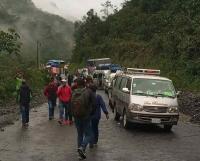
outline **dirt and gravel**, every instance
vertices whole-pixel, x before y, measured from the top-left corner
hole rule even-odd
[[[190,121],[194,123],[200,123],[200,93],[185,92],[181,92],[180,96],[179,97],[179,103],[180,111],[185,114],[189,116],[191,116],[191,117]]]
[[[180,96],[179,97],[179,105],[181,113],[183,113],[184,114],[182,118],[183,118],[183,122],[185,120],[189,121],[188,120],[194,123],[200,123],[200,93],[185,92],[181,92]],[[6,125],[13,124],[14,121],[19,119],[19,106],[15,103],[12,102],[6,106],[0,107],[0,131],[3,131],[3,127]],[[34,98],[31,103],[31,106],[32,108],[44,103],[46,100],[42,92],[38,92],[40,93],[35,94]]]
[[[200,161],[200,150],[199,146],[200,138],[199,136],[200,132],[200,126],[195,124],[179,122],[178,126],[174,126],[171,132],[165,132],[161,126],[132,126],[129,130],[125,130],[119,122],[114,121],[114,117],[109,108],[110,118],[108,121],[103,114],[100,123],[100,133],[98,145],[93,149],[86,148],[87,157],[86,161]],[[55,120],[49,121],[48,116],[47,104],[46,103],[37,108],[37,112],[30,111],[30,125],[28,129],[21,128],[21,121],[16,121],[14,125],[7,126],[4,132],[0,132],[0,160],[3,161],[78,161],[77,150],[77,135],[75,126],[60,126],[57,121],[59,117],[58,109],[56,107]],[[99,91],[106,102],[108,105],[108,100],[103,91]]]
[[[19,119],[19,105],[15,103],[17,102],[12,101],[12,102],[9,103],[3,106],[0,106],[0,131],[1,131],[5,130],[2,128],[7,125],[13,124],[13,122]],[[43,95],[42,90],[41,92],[35,93],[30,105],[31,108],[35,108],[37,107],[45,102],[46,102],[46,98]]]

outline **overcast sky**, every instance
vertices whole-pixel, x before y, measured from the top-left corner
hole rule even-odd
[[[107,0],[32,0],[38,8],[43,9],[41,10],[47,11],[51,13],[57,14],[65,18],[73,21],[76,20],[80,19],[86,14],[88,10],[92,8],[96,10],[95,11],[99,12],[102,9],[101,4],[105,2]],[[117,6],[120,8],[121,5],[120,4],[125,1],[123,0],[111,0],[112,4]]]

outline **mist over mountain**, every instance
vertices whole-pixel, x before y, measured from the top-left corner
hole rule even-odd
[[[70,58],[72,52],[71,52],[73,45],[73,36],[74,26],[72,22],[68,21],[63,18],[59,17],[60,16],[50,14],[37,9],[31,0],[0,0],[0,30],[6,30],[9,28],[15,29],[17,33],[21,36],[21,42],[23,43],[22,48],[22,56],[35,60],[34,59],[36,56],[36,46],[38,40],[41,44],[40,49],[40,54],[41,60],[53,59],[55,58],[62,59],[66,59]]]

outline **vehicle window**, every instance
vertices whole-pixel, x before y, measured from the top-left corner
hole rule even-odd
[[[138,78],[139,79],[134,79],[132,86],[133,90],[133,95],[143,95],[161,97],[176,97],[176,93],[173,85],[171,81],[165,80],[150,79],[146,79]]]
[[[129,91],[131,90],[131,86],[132,80],[131,78],[128,78],[126,86],[127,89],[128,87]]]
[[[127,78],[123,78],[120,84],[120,90],[122,90],[125,86],[126,88]]]

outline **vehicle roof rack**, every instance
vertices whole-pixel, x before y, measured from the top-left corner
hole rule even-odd
[[[151,75],[160,75],[160,70],[151,69],[147,69],[133,68],[127,68],[125,73],[132,74],[136,74]]]

